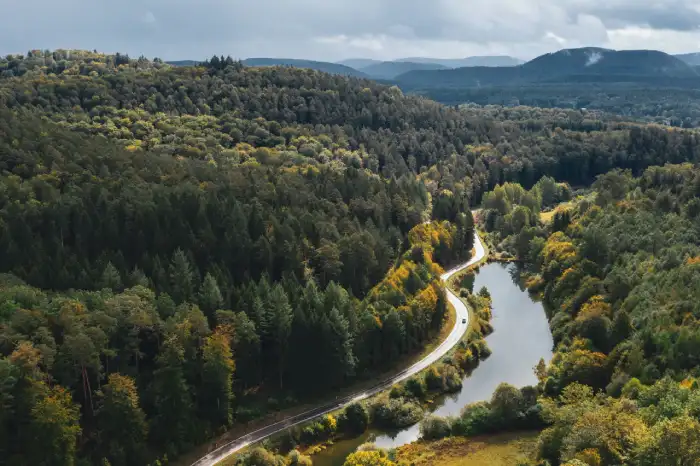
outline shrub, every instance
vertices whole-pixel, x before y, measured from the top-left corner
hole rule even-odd
[[[462,377],[458,369],[453,366],[449,365],[444,367],[442,374],[442,379],[443,389],[445,392],[452,393],[458,391],[462,388]]]
[[[493,428],[492,415],[488,402],[478,402],[466,406],[459,417],[453,421],[451,429],[454,435],[466,436],[470,436],[482,434],[490,432]]]
[[[259,447],[254,449],[243,458],[242,465],[247,466],[284,466],[286,462],[283,457],[280,456],[266,450],[263,448]]]
[[[373,422],[381,427],[390,428],[397,428],[410,426],[420,421],[423,415],[423,409],[416,403],[412,402],[408,402],[403,398],[390,399],[383,398],[376,400],[372,407],[372,414]]]
[[[355,434],[359,434],[365,432],[369,424],[369,414],[365,406],[359,403],[353,403],[345,408],[343,419],[343,429],[348,432]]]
[[[407,380],[405,384],[405,390],[409,395],[414,397],[418,399],[423,399],[425,396],[427,391],[426,389],[426,385],[422,377],[418,376],[414,376]]]
[[[450,436],[451,432],[451,427],[450,423],[447,419],[437,416],[429,416],[420,423],[420,433],[422,438],[426,440],[438,440]]]
[[[428,390],[442,390],[442,377],[439,369],[442,369],[443,366],[433,366],[425,373],[425,380]]]
[[[312,461],[310,457],[303,455],[297,450],[292,450],[287,456],[287,464],[290,466],[312,466]]]

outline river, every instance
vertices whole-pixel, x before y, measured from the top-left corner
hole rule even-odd
[[[537,384],[533,369],[542,357],[547,361],[551,360],[553,341],[542,303],[532,299],[521,283],[518,269],[515,264],[492,263],[482,267],[475,278],[474,287],[475,292],[485,286],[492,296],[492,324],[495,331],[486,338],[493,355],[482,362],[472,374],[464,379],[462,388],[459,392],[436,400],[431,410],[435,415],[446,416],[458,415],[464,406],[470,403],[489,399],[497,386],[504,382],[520,387]],[[318,466],[342,466],[344,459],[362,443],[371,442],[382,448],[394,448],[417,440],[419,436],[419,426],[415,425],[392,433],[371,431],[358,438],[338,442],[322,452],[313,456],[313,465]]]

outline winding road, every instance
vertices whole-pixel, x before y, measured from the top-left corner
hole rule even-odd
[[[249,445],[262,441],[268,437],[297,425],[308,421],[374,395],[420,372],[439,360],[453,348],[461,339],[469,324],[469,314],[465,305],[450,289],[446,287],[447,298],[456,311],[456,319],[454,327],[446,339],[427,356],[423,359],[406,369],[365,391],[348,396],[269,425],[240,437],[220,447],[193,463],[192,466],[212,466]],[[456,273],[482,260],[485,255],[485,249],[476,231],[474,245],[476,253],[469,261],[449,270],[442,275],[441,279],[445,282]]]

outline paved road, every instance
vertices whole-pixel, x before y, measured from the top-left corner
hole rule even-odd
[[[448,337],[425,358],[405,370],[365,391],[351,395],[267,426],[249,433],[222,446],[196,461],[192,466],[212,466],[229,456],[251,444],[259,442],[270,436],[333,411],[340,409],[347,405],[374,395],[420,372],[439,360],[460,341],[469,324],[469,314],[467,308],[456,295],[446,288],[448,300],[454,306],[457,316],[455,325]],[[447,271],[441,277],[445,282],[456,273],[480,261],[485,256],[485,250],[479,236],[475,232],[475,245],[476,253],[470,261]]]

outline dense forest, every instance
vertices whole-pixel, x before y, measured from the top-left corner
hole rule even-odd
[[[535,85],[482,87],[478,88],[431,88],[415,90],[414,92],[447,105],[500,105],[509,107],[528,106],[547,108],[576,109],[591,111],[606,112],[608,118],[612,115],[643,122],[689,128],[700,128],[700,104],[698,104],[699,91],[693,88],[666,87],[662,85],[652,86],[629,83],[577,83],[573,85],[566,83],[543,83]]]
[[[700,171],[691,164],[651,167],[635,178],[629,171],[615,170],[600,176],[594,184],[592,194],[576,198],[560,207],[544,224],[539,215],[541,207],[536,194],[512,183],[500,186],[485,196],[485,225],[501,249],[511,252],[526,264],[529,272],[528,287],[544,297],[557,350],[551,364],[537,368],[542,396],[538,402],[527,402],[513,391],[509,402],[520,410],[535,409],[542,414],[528,426],[544,421],[546,427],[539,439],[538,464],[629,464],[633,465],[696,464],[700,461],[700,390],[697,379],[700,375],[699,270]],[[501,422],[503,415],[487,405],[466,408],[460,421],[478,425],[469,434],[514,427]],[[556,199],[556,185],[548,181],[551,205],[563,199]],[[502,386],[500,398],[508,389]]]
[[[533,259],[533,283],[555,283],[578,254],[556,259],[557,267],[539,258],[552,240],[533,212],[572,197],[569,185],[588,185],[613,168],[625,169],[598,179],[599,206],[573,215],[557,235],[570,230],[572,248],[583,251],[588,224],[610,217],[600,228],[614,228],[618,209],[668,208],[668,218],[650,228],[637,219],[640,235],[666,227],[677,239],[675,254],[681,268],[692,251],[691,189],[680,181],[668,193],[651,182],[649,166],[698,161],[700,141],[693,131],[632,124],[586,112],[526,108],[450,108],[370,81],[284,67],[249,68],[228,58],[214,57],[198,67],[173,67],[158,60],[76,51],[37,52],[0,59],[0,311],[0,457],[8,465],[143,464],[175,456],[231,427],[394,366],[438,333],[448,308],[438,277],[444,267],[469,257],[474,226],[469,206],[490,205],[489,228],[519,239],[525,256]],[[595,334],[599,321],[580,326],[575,306],[609,304],[611,328],[623,327],[615,313],[635,283],[622,284],[613,296],[604,294],[609,272],[623,259],[613,255],[643,247],[631,239],[610,247],[600,262],[581,261],[577,270],[602,298],[588,304],[589,295],[567,299],[568,288],[552,285],[545,295],[553,304],[567,302],[569,318],[551,316],[561,356],[548,371],[543,392],[554,397],[574,380],[604,389],[613,382],[651,384],[664,374],[681,375],[693,367],[692,351],[677,349],[675,333],[630,331],[625,337]],[[609,369],[604,375],[564,356],[572,351],[586,351],[592,362],[609,358],[623,342],[640,346],[645,363],[640,371]],[[671,332],[684,332],[682,348],[692,348],[691,306],[675,324],[672,312],[653,321]],[[630,324],[643,328],[643,306],[651,307],[657,291],[650,287],[626,306]],[[522,183],[518,195],[499,206],[495,190],[504,183]],[[592,377],[583,381],[568,372],[580,370]],[[463,349],[464,370],[475,356]],[[695,177],[692,167],[671,178]],[[523,201],[527,212],[508,210]],[[634,277],[619,270],[618,279]]]

